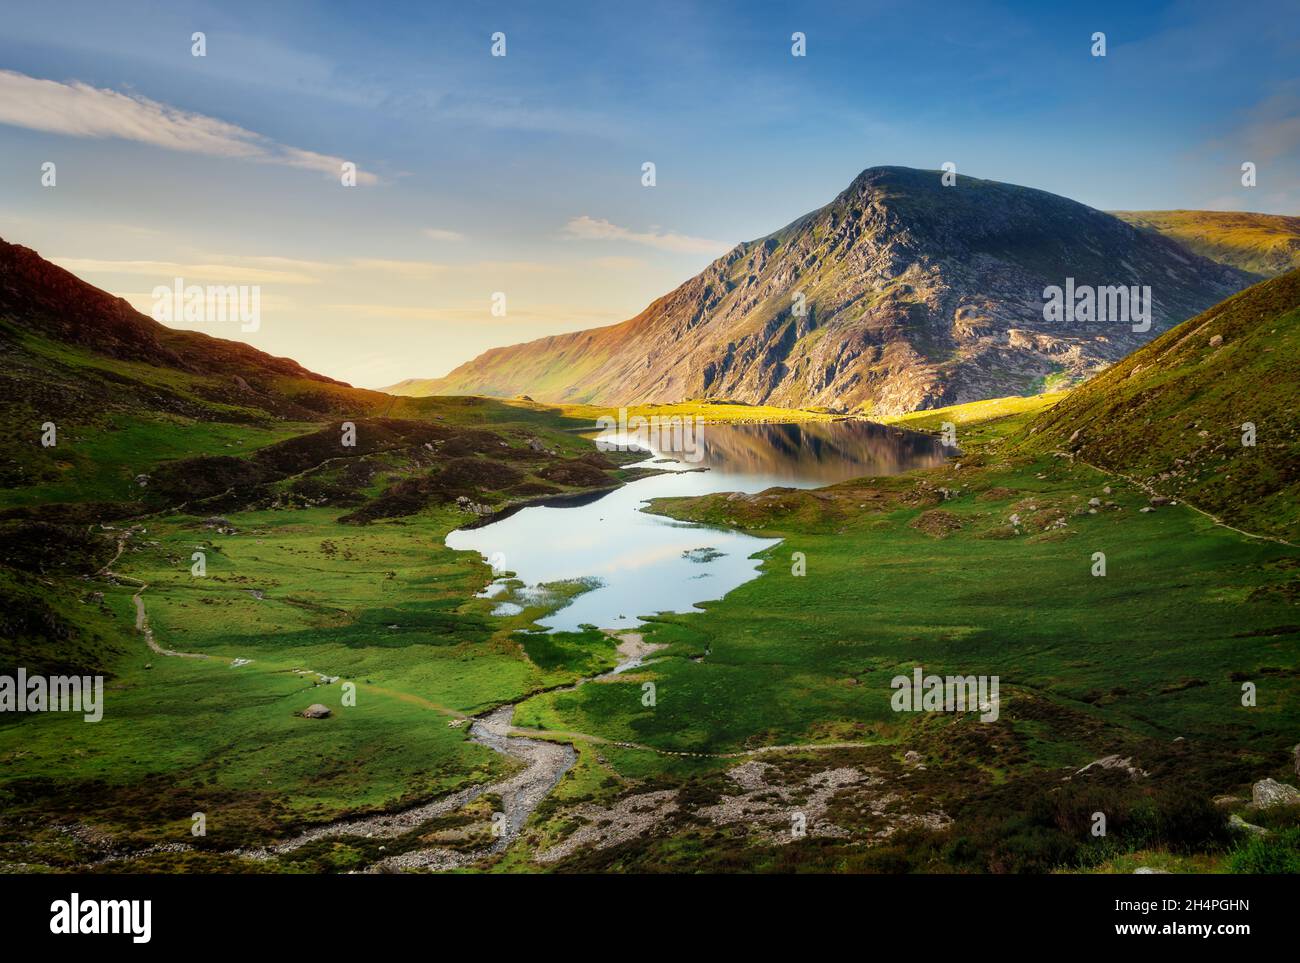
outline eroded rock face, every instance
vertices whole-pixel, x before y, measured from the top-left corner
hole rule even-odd
[[[715,398],[793,406],[868,407],[876,414],[890,414],[1018,393],[1048,374],[1075,381],[1120,358],[1159,333],[1252,283],[1253,276],[1193,254],[1167,238],[1138,229],[1110,215],[1046,192],[964,177],[944,188],[938,172],[884,166],[866,170],[833,202],[765,238],[740,244],[700,274],[623,324],[492,350],[418,390],[430,393],[512,396],[523,390],[543,401],[587,401],[604,404]],[[1078,287],[1151,286],[1151,329],[1141,333],[1116,320],[1044,320],[1045,287],[1064,287],[1070,277]]]

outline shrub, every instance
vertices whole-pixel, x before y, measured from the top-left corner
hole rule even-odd
[[[1229,865],[1231,872],[1243,874],[1300,874],[1300,828],[1293,828],[1265,836],[1255,836],[1246,841],[1231,854]]]

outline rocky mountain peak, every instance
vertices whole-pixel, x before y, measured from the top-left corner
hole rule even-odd
[[[714,398],[793,406],[824,406],[891,414],[1003,395],[1033,392],[1087,377],[1168,328],[1251,283],[1251,276],[1194,254],[1176,242],[1069,199],[1034,189],[963,176],[947,187],[939,171],[875,166],[862,172],[833,201],[767,236],[738,245],[692,279],[622,324],[490,351],[437,381],[407,384],[407,393],[530,395],[540,400],[614,404]],[[1130,322],[1072,310],[1054,318],[1044,313],[1046,288],[1150,290],[1150,326],[1136,332]]]

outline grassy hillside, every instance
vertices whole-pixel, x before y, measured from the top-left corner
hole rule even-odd
[[[1202,256],[1265,277],[1272,277],[1300,266],[1300,217],[1242,212],[1175,210],[1171,211],[1119,211],[1111,213],[1139,228],[1169,237]]]
[[[616,486],[626,474],[569,428],[587,424],[546,411],[477,399],[430,399],[394,405],[406,418],[356,417],[357,446],[341,448],[339,421],[231,423],[144,409],[93,411],[64,420],[59,447],[22,450],[23,483],[0,493],[0,671],[100,673],[108,677],[104,720],[94,726],[60,713],[0,716],[0,805],[10,820],[0,827],[0,867],[57,871],[105,857],[106,843],[134,850],[184,840],[195,852],[163,852],[131,864],[136,868],[239,869],[239,860],[216,853],[345,815],[404,807],[508,773],[511,765],[448,721],[612,665],[612,645],[600,634],[555,640],[573,658],[541,668],[528,659],[511,633],[563,598],[539,598],[515,618],[491,617],[496,601],[475,597],[492,575],[481,559],[443,547],[447,531],[476,520],[477,512],[537,497]],[[350,868],[358,857],[353,845],[331,843],[299,854],[293,866],[312,869]],[[137,627],[137,594],[159,646],[197,656],[182,659],[150,650]],[[333,706],[336,716],[319,724],[294,715],[316,701]],[[208,813],[208,837],[189,837],[190,816]],[[340,712],[341,684],[357,685],[357,706]],[[126,379],[119,361],[87,360]],[[202,576],[191,570],[196,550],[207,562]]]
[[[1243,808],[1251,780],[1268,775],[1290,782],[1300,693],[1292,667],[1300,655],[1294,612],[1296,550],[1245,538],[1180,505],[1145,513],[1147,492],[1076,461],[1020,451],[1016,440],[1036,415],[1022,410],[990,420],[971,414],[960,464],[895,478],[857,480],[814,491],[776,489],[750,496],[716,495],[655,501],[653,511],[785,540],[761,554],[763,575],[695,614],[658,616],[647,626],[646,640],[667,645],[652,665],[601,684],[535,696],[519,707],[516,724],[557,732],[582,731],[664,752],[725,754],[804,742],[852,745],[799,755],[670,757],[600,745],[600,752],[620,778],[642,780],[635,789],[587,791],[582,817],[593,826],[614,825],[633,804],[652,814],[656,831],[621,845],[613,831],[559,864],[560,868],[598,870],[1045,871],[1066,868],[1112,870],[1154,864],[1177,871],[1223,871],[1245,857],[1209,800],[1224,793],[1250,821],[1261,818]],[[995,722],[891,712],[889,679],[916,666],[939,674],[996,674],[1001,680],[1001,717]],[[782,840],[783,799],[809,800],[816,778],[864,771],[880,782],[837,795],[826,814],[843,833],[793,846]],[[741,760],[775,788],[734,803]],[[550,840],[572,831],[571,817],[559,810],[539,826],[536,836]],[[1130,761],[1146,774],[1079,769],[1110,754]],[[1087,819],[1101,809],[1112,819],[1107,839],[1090,836]],[[1259,707],[1241,707],[1241,681],[1258,682]],[[649,708],[640,700],[645,682],[655,683],[658,702]],[[1092,574],[1096,551],[1107,556],[1106,578]],[[806,556],[806,576],[791,569],[795,551]]]
[[[1022,442],[1029,452],[1062,450],[1101,468],[1131,476],[1155,492],[1186,501],[1249,531],[1300,541],[1300,388],[1295,359],[1300,355],[1300,269],[1248,289],[1170,331],[1075,391],[1033,423]],[[1243,444],[1246,423],[1254,425],[1255,445]]]

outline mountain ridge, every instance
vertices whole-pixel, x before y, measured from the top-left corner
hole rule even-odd
[[[1041,389],[1050,380],[1079,382],[1166,329],[1255,281],[1257,277],[1190,252],[1176,242],[1075,201],[1035,189],[960,176],[953,187],[941,186],[941,172],[877,166],[864,171],[832,201],[763,237],[741,244],[625,322],[489,350],[440,379],[408,379],[384,390],[407,394],[529,395],[540,401],[621,404],[706,398],[889,414]],[[1114,325],[1082,324],[1052,327],[1042,320],[1042,290],[1069,277],[1092,285],[1149,284],[1154,302],[1152,330],[1143,337]],[[804,295],[804,314],[794,307],[798,293]]]

